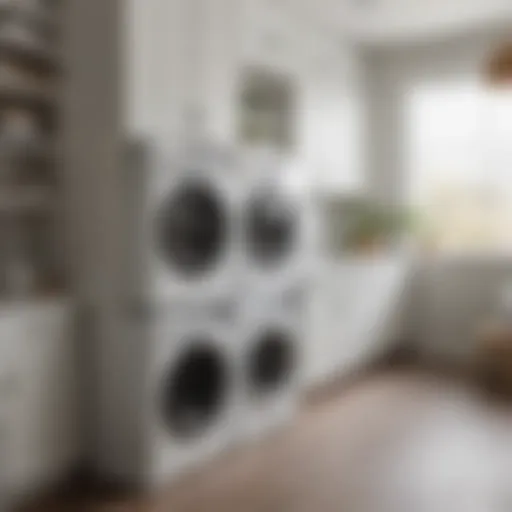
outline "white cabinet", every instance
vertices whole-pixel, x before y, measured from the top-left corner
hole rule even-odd
[[[391,257],[389,258],[347,259],[326,264],[318,277],[311,321],[311,329],[308,336],[306,375],[310,386],[320,385],[333,378],[349,374],[357,370],[391,348],[390,343],[398,339],[403,325],[408,279],[411,267],[411,261],[405,257]]]
[[[0,441],[2,453],[2,471],[6,480],[7,487],[15,493],[27,493],[52,483],[61,476],[77,462],[79,450],[76,407],[75,359],[71,333],[72,311],[70,305],[60,301],[5,305],[0,309],[0,417],[2,437]]]

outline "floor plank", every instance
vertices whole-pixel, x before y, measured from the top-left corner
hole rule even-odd
[[[451,512],[455,511],[512,512],[512,407],[500,402],[493,402],[471,386],[458,379],[415,371],[389,371],[367,379],[345,392],[333,395],[326,401],[309,406],[291,428],[256,446],[241,450],[157,496],[147,497],[124,496],[110,497],[84,492],[82,496],[48,502],[32,508],[30,512],[82,512],[274,512]]]

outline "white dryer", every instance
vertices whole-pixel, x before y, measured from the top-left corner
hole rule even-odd
[[[294,283],[304,280],[310,271],[310,253],[312,246],[311,200],[307,188],[294,181],[293,171],[284,157],[267,152],[252,152],[245,160],[246,178],[242,217],[243,277],[255,293],[280,293]]]
[[[241,340],[241,368],[243,424],[240,430],[241,439],[248,441],[257,440],[274,430],[289,424],[296,415],[300,402],[304,367],[303,362],[304,340],[304,309],[307,295],[302,287],[289,287],[274,295],[254,294],[244,302],[244,334]]]
[[[236,315],[236,302],[217,300],[211,308],[200,306],[196,309],[164,306],[160,309],[119,312],[118,318],[111,312],[99,319],[102,332],[96,353],[97,372],[96,387],[96,439],[94,460],[96,469],[101,475],[117,481],[148,487],[169,483],[219,454],[237,439],[239,407],[237,376],[238,355],[237,350],[238,336],[234,319]]]
[[[128,191],[123,218],[126,236],[121,258],[127,261],[122,286],[127,296],[138,299],[155,298],[159,300],[172,299],[178,297],[187,299],[211,297],[224,293],[236,280],[238,265],[236,234],[237,209],[240,205],[240,189],[236,181],[237,163],[234,156],[229,150],[205,144],[191,145],[178,154],[170,154],[159,148],[143,142],[130,145],[126,165]]]

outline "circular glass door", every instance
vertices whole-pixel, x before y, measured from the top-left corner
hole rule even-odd
[[[224,356],[217,347],[206,342],[196,341],[173,364],[164,380],[163,397],[163,414],[166,426],[172,434],[184,439],[195,438],[215,423],[226,402],[230,378],[227,362]]]
[[[276,329],[272,329],[267,331],[257,339],[252,351],[249,355],[248,368],[249,375],[248,376],[250,388],[257,394],[264,395],[277,391],[290,379],[295,369],[295,352],[292,338],[286,332]]]
[[[269,267],[276,266],[283,262],[294,248],[295,228],[295,218],[293,210],[287,202],[271,191],[266,191],[258,194],[250,201],[247,214],[247,235],[248,251],[251,258],[258,266]]]
[[[182,274],[189,277],[199,277],[213,268],[218,262],[227,239],[227,221],[225,207],[214,189],[203,183],[190,183],[180,187],[171,194],[163,207],[158,228],[158,236],[161,249],[165,260],[167,264]]]

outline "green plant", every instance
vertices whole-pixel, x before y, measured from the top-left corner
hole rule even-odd
[[[348,249],[359,249],[364,247],[385,245],[391,242],[399,236],[412,228],[414,220],[411,212],[404,208],[392,207],[388,207],[366,201],[362,201],[353,205],[347,212],[344,234],[344,246]]]

